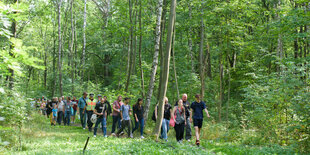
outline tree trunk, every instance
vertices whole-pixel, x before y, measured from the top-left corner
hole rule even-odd
[[[160,0],[158,2],[158,9],[156,21],[156,28],[155,45],[155,50],[153,58],[152,68],[150,76],[150,80],[147,94],[146,99],[145,110],[144,115],[145,121],[147,121],[148,115],[151,99],[153,92],[155,80],[155,76],[157,71],[158,61],[158,57],[160,45],[161,31],[161,24],[162,10],[163,2],[164,1]]]
[[[8,77],[8,86],[10,90],[12,90],[14,86],[14,70],[10,68],[9,69],[9,73],[10,73]],[[17,26],[16,21],[14,18],[11,25],[11,33],[12,33],[11,37],[16,38],[16,30]],[[14,55],[12,51],[13,51],[14,47],[14,46],[12,43],[10,46],[9,55],[13,57],[14,59]],[[17,3],[17,0],[13,0],[13,4]],[[18,13],[14,11],[13,13],[15,14]]]
[[[57,4],[58,6],[58,10],[57,8],[58,14],[58,62],[59,78],[59,86],[60,96],[63,96],[62,81],[62,44],[61,27],[61,6],[62,0],[59,0]]]
[[[192,50],[192,26],[193,25],[189,24],[189,31],[188,36],[189,34],[188,41],[189,51],[191,59],[191,71],[194,72],[194,58]],[[191,1],[189,1],[189,19],[190,23],[192,19],[192,8]]]
[[[218,121],[221,122],[221,114],[223,99],[223,65],[221,59],[221,55],[220,58],[220,64],[219,62],[220,66],[220,93],[219,97],[220,97],[218,108]]]
[[[56,68],[56,40],[57,42],[56,37],[56,32],[55,34],[56,25],[56,16],[55,19],[53,23],[53,57],[52,55],[53,59],[53,75],[52,90],[52,97],[56,96],[55,95],[56,87],[56,73],[57,75],[56,71],[57,73]]]
[[[73,49],[74,45],[74,39],[75,35],[74,37],[75,32],[73,31],[75,31],[74,26],[73,11],[73,6],[74,0],[71,0],[71,4],[70,8],[71,14],[71,37],[70,52],[70,56],[71,72],[71,80],[72,88],[71,92],[73,96],[74,92],[74,80],[75,80],[74,78],[75,66],[73,65],[74,63],[73,64],[74,60],[73,61],[74,57],[74,53]]]
[[[176,12],[175,14],[176,4],[176,0],[171,0],[170,14],[169,21],[168,29],[166,46],[163,71],[162,88],[160,92],[160,98],[158,106],[158,115],[153,133],[156,137],[157,141],[158,140],[159,134],[161,128],[164,111],[164,98],[166,95],[167,88],[169,75],[169,70],[171,46],[173,31],[175,20]]]
[[[129,32],[130,30],[129,40],[128,57],[128,64],[129,62],[128,67],[129,67],[128,69],[127,80],[126,85],[125,92],[128,92],[130,81],[131,76],[133,68],[133,30],[132,13],[132,4],[131,0],[128,0],[129,6],[129,15],[130,25]]]
[[[201,100],[205,99],[204,98],[205,86],[204,66],[203,62],[204,60],[203,50],[204,42],[204,26],[203,15],[203,11],[201,8],[201,18],[200,35],[200,39],[199,52],[199,56],[200,70],[200,74],[201,88],[200,92]]]
[[[145,97],[144,82],[144,78],[142,64],[141,49],[142,51],[142,34],[143,36],[142,31],[142,0],[139,0],[139,6],[140,4],[139,8],[140,6],[139,11],[139,61],[140,69],[141,83],[142,93],[141,91],[142,97],[143,100]]]
[[[85,64],[86,48],[86,23],[87,15],[86,17],[87,13],[86,9],[87,5],[87,0],[84,0],[84,11],[83,16],[84,14],[83,29],[83,49],[82,54],[81,73],[81,82],[83,83],[84,76]]]
[[[164,69],[162,68],[163,66],[163,60],[164,62],[163,57],[164,59],[163,52],[163,46],[165,31],[166,16],[167,8],[167,4],[166,0],[163,0],[163,9],[161,21],[161,33],[160,42],[159,51],[160,61],[160,65],[159,82],[157,96],[157,103],[159,100],[160,93],[159,93],[161,89],[162,77],[162,72],[160,72]]]
[[[175,40],[175,27],[174,25],[173,35],[172,44],[172,48],[171,53],[172,51],[173,63],[174,73],[176,88],[177,92],[177,96],[176,99],[178,99],[180,97],[178,85],[177,76],[175,62],[175,52],[174,48]]]

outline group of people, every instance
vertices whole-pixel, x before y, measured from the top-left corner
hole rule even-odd
[[[57,98],[56,96],[51,100],[47,100],[43,97],[37,102],[39,106],[41,113],[50,118],[51,125],[56,125],[56,121],[60,125],[63,120],[64,125],[70,125],[70,123],[74,123],[76,114],[79,114],[81,125],[84,130],[86,129],[86,122],[88,130],[94,134],[94,137],[96,137],[99,124],[101,124],[102,131],[104,137],[107,137],[107,122],[108,116],[112,116],[112,124],[111,135],[117,137],[123,134],[124,129],[126,129],[128,137],[133,138],[133,133],[140,128],[140,138],[143,139],[144,121],[144,112],[143,99],[139,98],[135,104],[131,107],[130,102],[131,98],[125,97],[123,100],[122,96],[118,96],[111,106],[106,96],[98,94],[96,100],[93,93],[88,94],[85,91],[82,96],[78,101],[74,96],[71,100],[71,97],[64,98],[64,96]],[[184,131],[185,133],[185,139],[190,141],[192,136],[191,131],[191,123],[195,124],[194,125],[196,140],[196,146],[200,144],[199,138],[203,122],[203,111],[210,117],[205,103],[200,100],[200,94],[195,95],[195,101],[190,104],[187,99],[187,94],[183,94],[181,99],[178,100],[173,107],[168,102],[168,98],[165,96],[164,113],[162,121],[161,133],[160,137],[166,141],[168,138],[169,126],[174,127],[176,134],[176,141],[181,142],[184,138]],[[156,121],[158,117],[158,104],[155,108],[152,119]],[[133,121],[135,125],[136,126],[132,127]],[[131,119],[131,115],[133,115],[133,119]],[[94,125],[94,130],[92,130]]]

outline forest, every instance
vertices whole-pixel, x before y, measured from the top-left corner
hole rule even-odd
[[[90,140],[86,153],[91,154],[218,154],[310,154],[310,0],[0,0],[0,154],[80,154],[89,135],[75,126],[49,126],[49,119],[39,114],[30,104],[33,98],[39,98],[43,96],[48,99],[63,96],[76,96],[78,100],[84,92],[106,95],[111,104],[120,96],[131,98],[130,106],[139,98],[143,99],[146,139],[117,139],[111,138]],[[164,97],[168,98],[171,105],[177,102],[185,92],[188,96],[189,103],[195,102],[195,94],[200,94],[201,100],[206,103],[211,118],[204,116],[200,148],[196,148],[190,141],[179,145],[174,138],[174,131],[169,132],[169,142],[165,143],[158,138],[162,124],[162,118],[152,121],[151,116],[157,104],[159,108],[159,116],[163,117]],[[108,132],[112,121],[108,120]],[[116,148],[123,144],[123,149]]]

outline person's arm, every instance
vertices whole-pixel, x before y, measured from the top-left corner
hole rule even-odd
[[[132,110],[129,105],[129,115],[132,115],[132,111],[131,113]]]
[[[120,112],[120,110],[118,109],[116,109],[116,107],[114,103],[113,104],[113,110],[118,111],[116,112]]]
[[[82,112],[83,115],[85,113],[86,107],[85,105]]]
[[[120,110],[121,122],[123,119],[123,115],[121,110]],[[122,110],[122,107],[121,108]]]
[[[190,121],[192,124],[192,119],[193,109],[191,109],[190,112]]]
[[[186,124],[186,113],[185,115],[186,112],[184,106],[183,109],[184,112],[183,113],[185,121],[185,126]]]
[[[156,105],[155,110],[155,118],[157,121],[157,115],[158,105]]]
[[[205,108],[205,111],[207,115],[207,117],[211,117],[210,116],[208,112],[207,108]]]

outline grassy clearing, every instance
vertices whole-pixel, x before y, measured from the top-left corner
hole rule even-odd
[[[82,154],[87,137],[90,136],[90,140],[85,154],[164,154],[237,154],[294,154],[293,149],[288,148],[288,149],[278,146],[262,146],[264,147],[255,146],[241,145],[237,143],[231,143],[220,141],[203,139],[201,142],[202,146],[199,148],[193,145],[194,141],[194,137],[191,142],[176,143],[174,129],[169,130],[169,142],[162,142],[164,141],[156,142],[152,138],[139,139],[138,132],[134,133],[136,138],[132,139],[126,138],[117,138],[113,137],[103,138],[101,130],[98,130],[97,138],[93,138],[93,133],[91,133],[86,130],[82,130],[80,126],[50,126],[48,119],[38,115],[34,115],[32,120],[28,123],[22,132],[22,149],[18,151],[17,147],[12,147],[0,150],[5,154],[78,154]],[[146,133],[145,137],[148,137],[151,132],[152,126],[145,129]],[[108,131],[111,131],[111,124],[109,121]],[[203,135],[204,137],[208,135]]]

